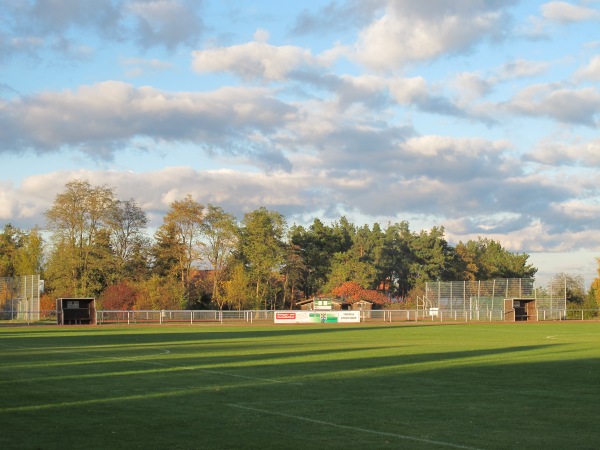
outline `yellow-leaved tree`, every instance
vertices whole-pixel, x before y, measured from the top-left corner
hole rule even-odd
[[[597,264],[598,264],[597,273],[598,275],[592,282],[590,290],[590,296],[593,296],[594,299],[599,308],[600,306],[600,258],[596,258]]]

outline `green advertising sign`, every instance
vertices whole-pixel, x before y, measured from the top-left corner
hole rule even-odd
[[[332,300],[329,298],[316,298],[314,301],[314,305],[313,309],[316,310],[332,310]]]

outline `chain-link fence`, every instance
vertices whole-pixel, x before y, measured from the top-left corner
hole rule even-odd
[[[499,318],[494,320],[505,320],[502,314],[510,309],[505,302],[509,299],[534,300],[539,320],[544,316],[554,321],[557,317],[566,315],[566,280],[554,280],[547,289],[536,289],[532,278],[510,278],[479,281],[450,281],[430,282],[426,283],[425,296],[418,298],[418,309],[429,315],[436,316],[442,314],[458,316],[468,316],[469,321],[476,317],[478,321],[483,316]]]
[[[20,320],[35,321],[40,320],[40,280],[39,275],[28,275],[16,277],[0,277],[0,320]]]

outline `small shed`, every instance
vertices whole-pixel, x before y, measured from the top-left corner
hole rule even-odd
[[[309,299],[298,302],[296,302],[296,307],[298,307],[302,310],[314,310],[318,311],[333,310],[337,311],[342,309],[342,303],[338,300],[333,298],[327,297],[316,297]]]
[[[538,321],[537,312],[537,302],[535,298],[509,298],[511,299],[504,299],[505,320],[511,321]]]
[[[370,302],[364,300],[360,300],[353,303],[349,304],[349,309],[354,310],[369,311],[373,309],[373,304]]]
[[[96,325],[96,317],[95,298],[60,298],[56,300],[57,320],[57,325]]]
[[[348,310],[357,311],[361,311],[361,316],[364,318],[371,318],[371,311],[373,307],[373,303],[364,300],[360,300],[352,303],[345,303],[344,306],[346,306]]]

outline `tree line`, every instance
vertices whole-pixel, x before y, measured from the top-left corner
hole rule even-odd
[[[45,214],[47,225],[43,231],[36,227],[25,232],[6,224],[0,238],[0,277],[39,273],[45,280],[46,294],[51,297],[96,297],[103,309],[200,309],[204,308],[255,309],[273,309],[292,308],[298,302],[316,295],[346,295],[380,303],[398,303],[408,306],[430,281],[533,277],[538,269],[528,263],[529,254],[508,252],[498,241],[480,238],[452,246],[445,239],[443,226],[417,232],[411,231],[408,222],[390,223],[383,229],[379,224],[356,226],[343,217],[329,225],[316,218],[310,226],[288,225],[283,214],[262,207],[247,213],[239,220],[216,205],[202,205],[188,195],[171,203],[162,223],[151,237],[148,233],[148,215],[133,199],[123,200],[117,198],[114,189],[104,186],[95,186],[84,180],[67,182]]]

